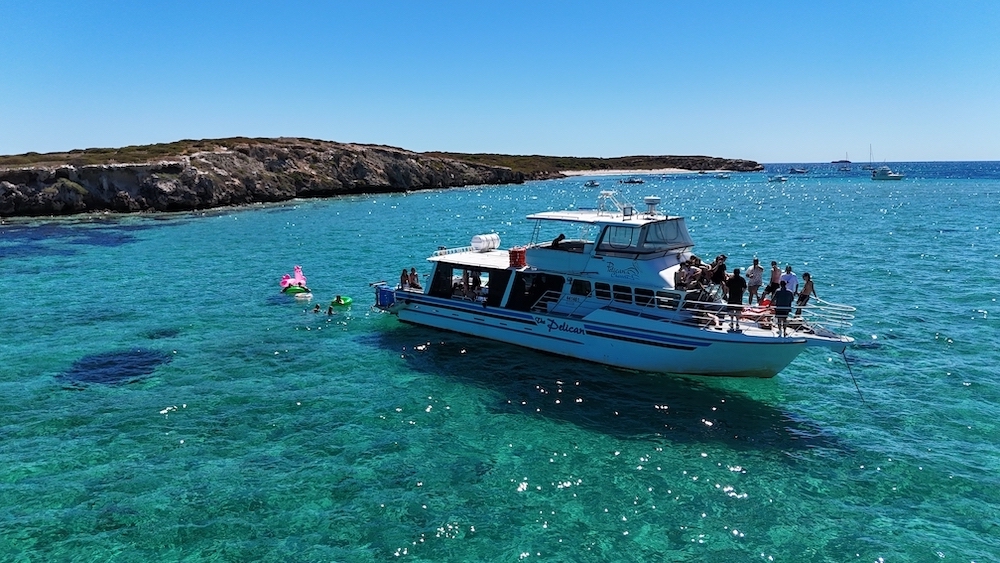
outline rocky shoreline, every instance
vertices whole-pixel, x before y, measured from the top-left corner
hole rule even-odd
[[[94,212],[118,212],[187,211],[307,198],[372,193],[399,192],[477,185],[522,183],[527,180],[561,177],[559,173],[520,170],[445,153],[417,153],[387,146],[351,144],[296,138],[262,139],[237,138],[205,141],[185,141],[171,144],[119,149],[95,149],[47,155],[28,154],[17,157],[0,157],[0,217],[67,215]],[[749,167],[757,163],[702,157],[668,157],[689,159],[684,162],[694,170],[727,162]],[[169,153],[155,158],[147,158],[152,149]],[[96,157],[105,162],[92,163]]]
[[[220,141],[211,149],[149,162],[75,165],[71,163],[0,168],[0,216],[63,215],[90,212],[184,211],[304,198],[383,192],[395,192],[485,184],[523,183],[524,175],[509,169],[423,155],[391,147],[347,144],[299,139],[274,139],[231,142]]]

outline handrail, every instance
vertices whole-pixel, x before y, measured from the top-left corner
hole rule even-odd
[[[628,304],[611,299],[601,307],[642,318],[652,318],[664,322],[695,322],[699,324],[716,324],[728,317],[729,305],[722,300],[702,301],[684,299],[680,307],[667,308],[658,306],[662,298],[654,295],[645,305]],[[803,325],[828,329],[833,328],[850,328],[854,317],[855,307],[814,298],[809,304],[799,307],[792,303],[789,318],[800,318]],[[559,305],[567,296],[558,290],[547,290],[530,307],[531,311],[547,313],[552,309],[547,304]],[[740,314],[746,320],[748,316],[769,317],[774,315],[774,305],[765,307],[743,304]],[[584,305],[588,300],[581,300],[569,315]],[[800,308],[801,315],[792,315]]]

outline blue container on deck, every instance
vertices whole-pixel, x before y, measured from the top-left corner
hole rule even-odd
[[[387,309],[395,303],[395,289],[385,284],[375,286],[376,307],[383,309]]]

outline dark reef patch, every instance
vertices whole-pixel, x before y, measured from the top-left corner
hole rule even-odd
[[[153,329],[142,333],[141,336],[151,340],[157,340],[159,339],[176,337],[181,332],[180,329],[168,327],[168,328]]]
[[[47,223],[38,225],[0,225],[0,259],[9,258],[24,258],[38,256],[74,255],[78,252],[72,246],[118,247],[138,241],[133,232],[151,227],[140,225],[74,225],[54,223]]]
[[[158,366],[168,363],[172,356],[162,350],[134,349],[112,351],[85,356],[75,362],[68,370],[56,377],[74,386],[84,386],[92,384],[113,385],[121,385],[135,382],[153,373]]]

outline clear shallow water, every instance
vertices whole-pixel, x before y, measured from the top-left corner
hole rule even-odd
[[[0,226],[0,387],[3,438],[0,462],[0,560],[381,561],[565,560],[577,561],[995,561],[1000,553],[999,356],[1000,163],[906,163],[902,182],[871,182],[861,169],[847,175],[821,164],[783,184],[766,183],[764,174],[646,177],[647,184],[624,188],[631,201],[659,193],[668,213],[686,215],[700,256],[727,253],[733,266],[776,259],[813,274],[820,297],[858,306],[849,358],[863,402],[841,357],[810,350],[771,381],[666,377],[621,371],[401,323],[370,310],[370,282],[395,278],[439,245],[464,246],[474,234],[498,231],[505,247],[528,241],[524,214],[549,208],[594,205],[596,192],[578,179],[509,186],[324,200],[194,214],[9,221]],[[278,294],[278,279],[301,263],[317,298],[306,304]],[[355,305],[331,317],[308,312],[338,294],[353,296]]]

